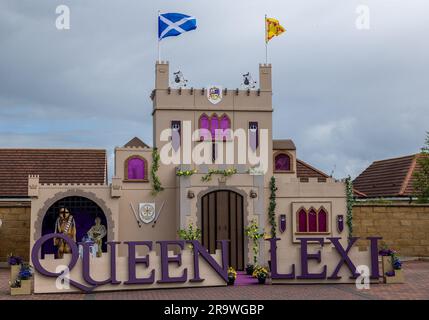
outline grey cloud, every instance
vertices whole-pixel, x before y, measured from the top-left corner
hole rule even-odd
[[[273,65],[274,138],[291,138],[295,140],[300,158],[329,173],[335,168],[334,176],[356,175],[373,160],[417,152],[424,139],[424,132],[429,129],[429,94],[427,89],[429,73],[429,44],[426,40],[429,27],[427,1],[383,0],[368,2],[371,16],[371,30],[361,31],[355,29],[356,7],[366,1],[216,1],[80,1],[62,0],[28,1],[3,0],[0,5],[0,146],[32,147],[37,146],[106,147],[111,154],[113,146],[121,145],[135,135],[151,144],[152,138],[150,93],[153,87],[154,65],[156,57],[156,10],[186,12],[198,17],[198,29],[180,37],[167,39],[161,43],[162,57],[170,61],[172,71],[179,67],[195,88],[215,83],[231,88],[239,87],[242,73],[250,71],[256,76],[259,62],[264,62],[263,17],[265,13],[279,19],[287,29],[287,33],[269,43],[269,58]],[[55,7],[61,3],[71,7],[71,31],[55,30]]]

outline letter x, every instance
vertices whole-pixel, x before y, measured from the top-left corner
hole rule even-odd
[[[159,38],[160,39],[162,39],[170,30],[174,29],[180,33],[185,33],[186,31],[180,27],[180,26],[189,20],[196,19],[193,17],[186,17],[176,22],[173,22],[169,20],[162,16],[160,16],[160,20],[169,26],[162,32]]]
[[[339,271],[344,263],[345,262],[350,270],[352,274],[351,278],[356,279],[359,275],[356,271],[356,267],[348,256],[348,254],[350,250],[353,246],[355,242],[360,238],[356,237],[350,237],[348,245],[346,250],[344,250],[344,249],[339,241],[340,237],[332,237],[326,239],[330,240],[335,247],[338,253],[340,254],[341,258],[336,268],[332,274],[328,279],[340,279],[341,277],[337,275]]]

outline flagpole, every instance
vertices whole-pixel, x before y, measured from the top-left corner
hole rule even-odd
[[[158,62],[161,63],[161,55],[160,46],[159,31],[159,24],[160,14],[160,10],[158,10],[158,22],[157,20],[158,28],[158,33],[157,37],[158,41]]]
[[[265,26],[265,59],[267,65],[268,63],[268,49],[267,32],[268,32],[267,27],[267,15],[265,14],[264,22]]]

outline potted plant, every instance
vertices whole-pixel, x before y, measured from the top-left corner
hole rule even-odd
[[[188,229],[180,229],[178,232],[179,238],[183,240],[196,240],[200,241],[201,239],[201,229],[197,228],[199,227],[194,227],[193,223],[189,224]],[[188,248],[190,249],[194,249],[193,248],[192,244],[188,244]]]
[[[20,257],[18,256],[14,256],[12,253],[8,255],[8,264],[9,264],[11,268],[10,281],[14,281],[17,277],[20,270],[21,265],[23,261],[24,260]]]
[[[247,264],[246,267],[246,274],[248,275],[252,275],[254,270],[254,265],[252,264]]]
[[[388,248],[384,248],[379,251],[379,253],[382,257],[382,263],[384,279],[384,283],[403,283],[404,281],[402,270],[402,263],[396,251]]]
[[[27,295],[31,294],[32,275],[33,275],[32,271],[32,267],[27,263],[22,263],[18,274],[15,280],[10,283],[11,295]]]
[[[237,275],[237,273],[233,267],[229,267],[228,270],[228,285],[234,285]]]
[[[258,268],[257,266],[253,272],[253,277],[257,278],[260,285],[261,284],[265,284],[266,279],[268,276],[268,272],[267,268],[258,266]]]

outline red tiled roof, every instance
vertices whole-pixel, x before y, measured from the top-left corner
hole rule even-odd
[[[368,197],[385,197],[408,196],[413,195],[413,174],[418,168],[418,162],[416,161],[419,155],[414,154],[406,156],[378,161],[375,161],[356,178],[353,182],[353,187]]]
[[[107,163],[105,150],[87,149],[0,149],[0,197],[26,197],[28,194],[28,175],[32,174],[39,175],[39,183],[107,183]]]
[[[127,142],[124,146],[125,147],[132,147],[145,148],[149,148],[149,146],[140,139],[138,137],[134,137],[134,138]]]
[[[297,173],[297,177],[300,178],[328,178],[329,176],[323,172],[313,167],[307,163],[301,160],[297,159],[296,161]]]

